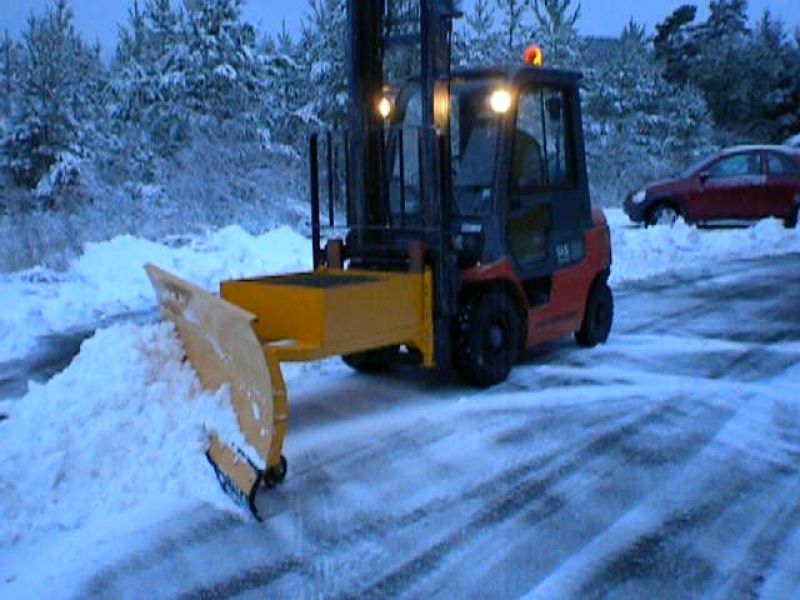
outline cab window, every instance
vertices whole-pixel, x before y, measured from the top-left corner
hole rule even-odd
[[[546,187],[562,187],[572,184],[574,180],[573,158],[570,154],[569,128],[566,119],[566,98],[563,91],[553,88],[535,88],[521,94],[517,111],[517,124],[514,139],[511,164],[511,190],[517,192]]]

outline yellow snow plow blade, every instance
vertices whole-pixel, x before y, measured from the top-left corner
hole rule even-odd
[[[266,465],[271,466],[279,475],[281,464],[280,452],[287,414],[285,396],[279,370],[278,380],[273,382],[265,355],[252,327],[255,316],[152,265],[146,265],[146,271],[157,293],[162,319],[174,322],[188,359],[195,369],[205,390],[214,391],[227,384],[240,429],[246,441]],[[264,477],[264,470],[253,464],[241,451],[228,445],[213,434],[208,444],[207,457],[214,467],[224,489],[245,503],[255,514],[254,499]]]
[[[286,390],[280,367],[280,362],[302,362],[386,347],[403,345],[420,350],[425,367],[433,367],[433,323],[432,278],[430,273],[387,273],[323,270],[311,273],[222,282],[221,299],[150,264],[145,268],[158,296],[162,318],[175,324],[188,358],[206,389],[213,391],[227,384],[237,420],[245,441],[256,453],[260,464],[255,464],[239,449],[212,435],[209,441],[207,455],[224,489],[248,506],[255,517],[259,518],[254,498],[261,487],[271,487],[282,482],[286,474],[286,462],[282,454],[288,414]]]

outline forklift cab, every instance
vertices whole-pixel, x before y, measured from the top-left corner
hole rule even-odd
[[[579,96],[580,74],[543,68],[542,50],[532,45],[520,66],[458,70],[451,69],[452,21],[459,16],[453,0],[419,0],[416,9],[405,15],[394,1],[347,0],[350,29],[350,118],[340,154],[332,146],[330,133],[325,133],[328,199],[328,244],[321,245],[319,136],[312,136],[310,150],[312,247],[315,267],[355,271],[428,273],[433,278],[430,299],[434,364],[445,371],[452,362],[467,380],[480,386],[504,381],[521,350],[575,333],[580,345],[592,346],[607,340],[613,317],[613,297],[607,283],[611,264],[610,235],[604,216],[590,206]],[[419,76],[393,89],[391,66],[404,59],[393,52],[418,49]],[[344,357],[357,370],[373,370],[391,362],[384,347]],[[336,231],[337,188],[344,190],[347,224]],[[344,155],[343,185],[338,185],[337,158]]]
[[[518,274],[524,279],[535,279],[581,261],[585,254],[584,234],[592,225],[578,96],[579,74],[530,68],[454,72],[450,88],[449,175],[452,200],[452,232],[458,252],[458,263],[462,269],[510,257]],[[421,217],[419,153],[416,140],[421,121],[421,92],[418,84],[412,83],[398,94],[390,125],[396,134],[389,136],[390,185],[389,200],[393,222],[418,223]]]

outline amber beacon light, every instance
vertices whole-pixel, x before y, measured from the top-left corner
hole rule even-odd
[[[540,46],[533,44],[526,49],[523,56],[523,60],[526,65],[539,68],[543,67],[544,63],[544,54],[542,49]]]

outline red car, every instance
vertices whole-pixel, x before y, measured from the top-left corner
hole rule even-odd
[[[796,227],[800,213],[800,150],[784,146],[747,146],[727,149],[715,156],[691,168],[677,178],[651,184],[645,189],[629,195],[624,202],[624,208],[631,220],[649,225],[670,224],[681,218],[692,224],[735,224],[771,217],[782,219],[787,227]]]

